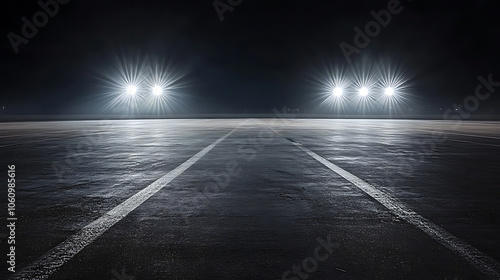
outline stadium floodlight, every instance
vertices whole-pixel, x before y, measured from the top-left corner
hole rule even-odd
[[[127,85],[126,92],[126,93],[130,95],[134,95],[137,91],[137,87],[133,85],[129,85],[128,87]]]
[[[367,88],[363,87],[360,89],[359,88],[359,92],[360,96],[363,96],[364,97],[368,95],[369,91]]]
[[[339,97],[343,94],[343,92],[342,88],[338,87],[336,87],[335,89],[334,87],[333,94],[334,96]]]
[[[385,89],[385,94],[388,96],[392,96],[394,93],[394,89],[391,87],[389,87]]]
[[[162,94],[163,90],[161,86],[157,85],[155,85],[152,90],[153,94],[158,96]]]

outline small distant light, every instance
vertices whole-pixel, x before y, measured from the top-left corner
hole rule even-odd
[[[336,87],[333,91],[333,95],[337,97],[340,97],[343,93],[343,92],[342,88],[338,87]]]
[[[130,95],[134,95],[137,91],[137,87],[133,85],[129,85],[128,87],[127,85],[126,92],[126,93]]]
[[[152,91],[154,95],[161,95],[163,91],[162,87],[157,85],[153,87]]]
[[[363,97],[368,95],[369,92],[367,88],[364,87],[360,89],[359,92],[360,96],[364,96]]]
[[[388,96],[392,96],[394,93],[394,89],[390,87],[389,87],[385,89],[385,94]]]

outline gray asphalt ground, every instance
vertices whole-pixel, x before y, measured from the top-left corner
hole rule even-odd
[[[500,123],[480,121],[461,122],[402,120],[307,120],[271,119],[126,120],[0,123],[1,174],[2,188],[0,208],[7,226],[7,165],[16,165],[16,275],[8,271],[7,227],[1,226],[2,260],[0,278],[27,279],[379,279],[499,279],[500,239]]]

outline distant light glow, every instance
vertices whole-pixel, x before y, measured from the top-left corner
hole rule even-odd
[[[333,93],[334,96],[339,97],[343,94],[343,89],[339,87],[335,87],[337,88],[334,88]]]
[[[137,87],[133,85],[129,85],[128,87],[127,85],[126,92],[126,93],[130,95],[134,95],[137,91]]]
[[[388,96],[392,96],[394,93],[394,89],[391,87],[389,87],[385,89],[385,94]]]
[[[363,88],[359,89],[359,92],[360,96],[367,96],[369,92],[369,90],[365,87],[361,87]]]
[[[152,90],[153,94],[159,96],[157,95],[161,95],[163,91],[162,87],[158,85],[155,85]]]
[[[392,115],[402,112],[402,108],[410,108],[409,99],[412,95],[409,91],[411,85],[409,82],[414,75],[400,62],[393,62],[391,58],[381,58],[377,61],[371,60],[373,59],[365,55],[363,58],[358,59],[356,63],[348,65],[341,61],[324,62],[324,70],[310,73],[312,86],[317,87],[317,92],[314,98],[317,105],[313,110],[320,112],[342,114],[369,114],[388,113]]]

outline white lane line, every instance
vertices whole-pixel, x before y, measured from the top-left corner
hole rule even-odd
[[[233,133],[237,128],[231,131],[217,140],[171,171],[117,206],[86,226],[81,230],[51,250],[10,278],[11,279],[46,279],[68,261],[110,228],[122,219],[156,193],[198,161],[217,145]]]
[[[347,180],[389,209],[395,214],[423,231],[433,239],[440,243],[466,260],[480,271],[491,278],[496,280],[500,279],[500,265],[497,261],[456,237],[450,233],[415,212],[400,202],[366,182],[336,165],[296,142],[291,142],[296,146],[322,164]]]

